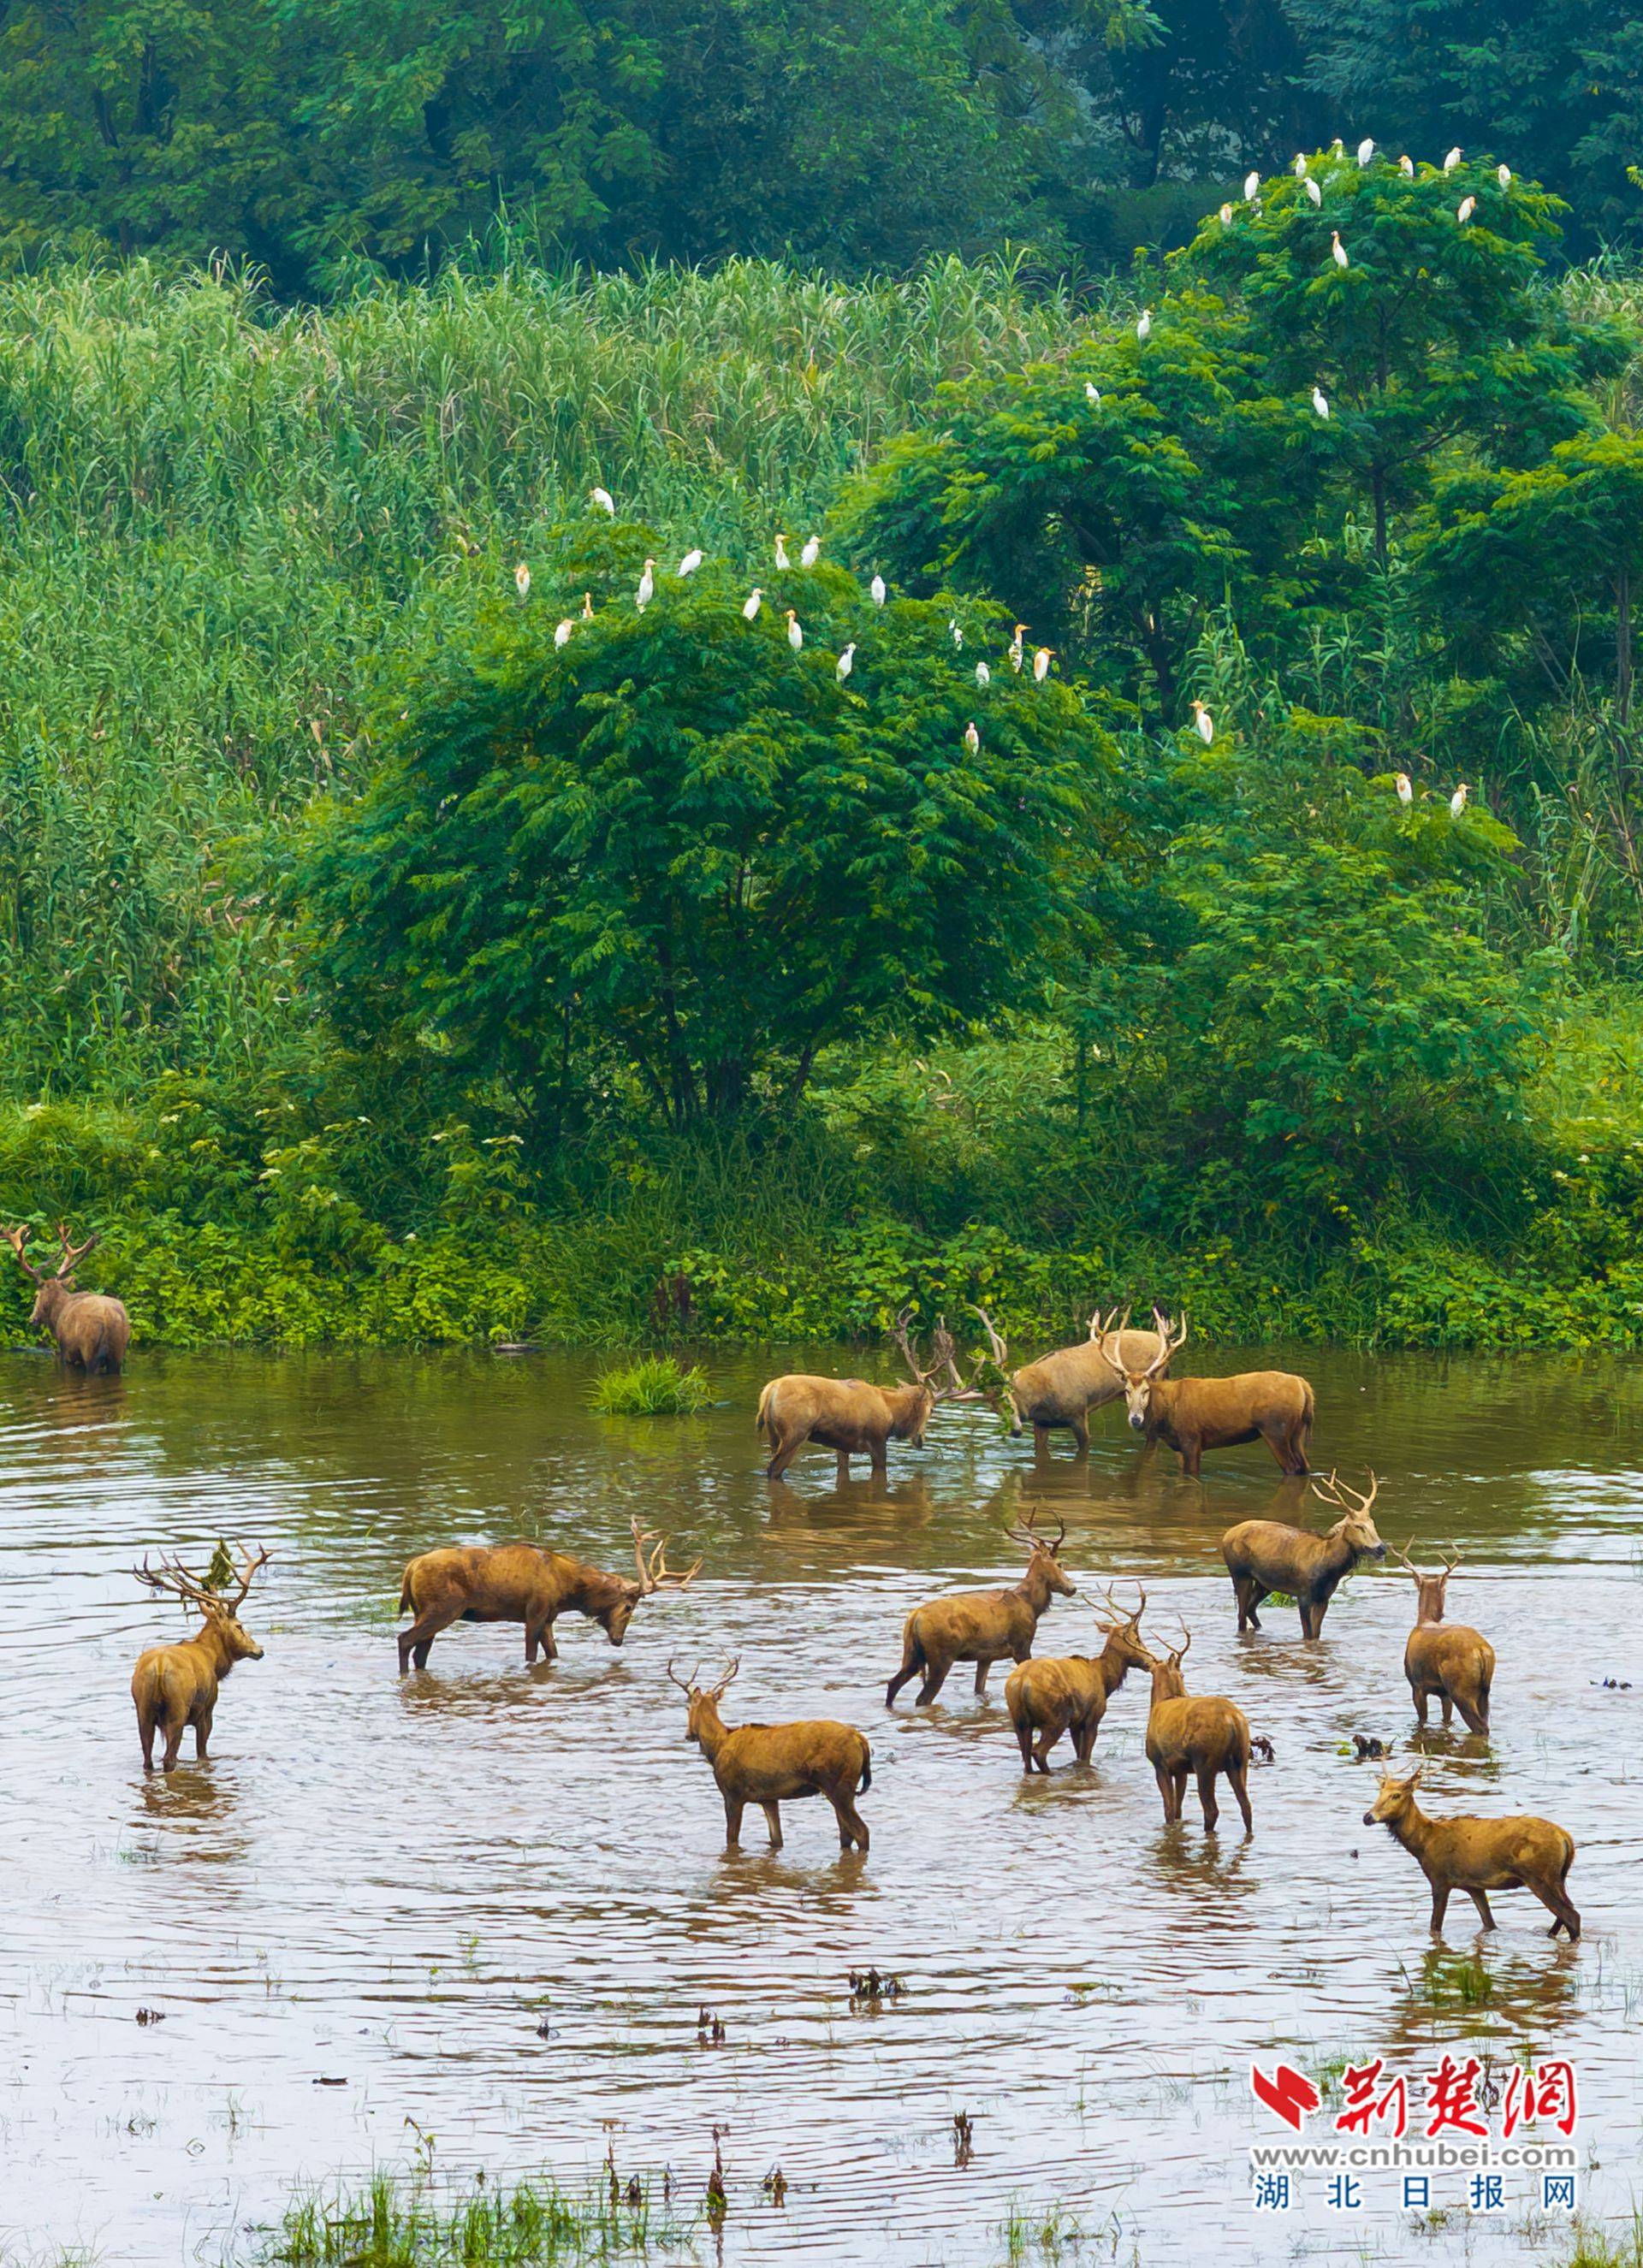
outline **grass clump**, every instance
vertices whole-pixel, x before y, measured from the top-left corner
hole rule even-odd
[[[689,2225],[668,2214],[652,2214],[648,2192],[636,2181],[615,2195],[598,2183],[580,2191],[567,2191],[546,2177],[492,2192],[480,2175],[468,2185],[441,2195],[430,2177],[377,2175],[360,2191],[304,2195],[291,2204],[258,2263],[282,2268],[519,2268],[538,2264],[645,2259],[659,2247],[674,2252],[689,2240]]]
[[[595,1381],[590,1404],[599,1415],[691,1415],[710,1405],[715,1398],[711,1381],[699,1365],[684,1369],[673,1357],[655,1357],[607,1372]]]

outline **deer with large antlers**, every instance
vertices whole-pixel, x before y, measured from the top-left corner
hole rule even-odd
[[[1020,1664],[1030,1656],[1037,1625],[1055,1595],[1076,1595],[1076,1587],[1059,1565],[1058,1552],[1065,1534],[1065,1522],[1059,1522],[1056,1537],[1048,1540],[1036,1533],[1035,1514],[1007,1530],[1009,1538],[1028,1551],[1028,1565],[1020,1581],[1007,1588],[947,1594],[915,1609],[904,1621],[903,1664],[887,1684],[886,1705],[893,1707],[898,1691],[919,1672],[924,1677],[916,1702],[922,1706],[934,1701],[954,1665],[961,1660],[976,1663],[975,1693],[984,1696],[988,1671],[993,1662],[1008,1657]]]
[[[783,1375],[767,1382],[761,1395],[755,1424],[765,1436],[770,1453],[766,1469],[767,1479],[780,1479],[807,1440],[836,1452],[837,1481],[848,1482],[851,1456],[867,1456],[873,1474],[888,1477],[888,1446],[893,1438],[921,1447],[930,1416],[939,1400],[980,1399],[975,1388],[960,1384],[947,1389],[937,1384],[944,1369],[955,1376],[954,1344],[940,1318],[933,1336],[932,1365],[922,1366],[910,1335],[910,1307],[899,1314],[892,1331],[911,1377],[907,1384],[882,1387],[857,1379],[841,1381],[801,1373]]]
[[[71,1244],[67,1224],[59,1224],[60,1263],[55,1273],[48,1274],[33,1265],[26,1256],[26,1229],[17,1226],[2,1232],[22,1268],[38,1287],[29,1322],[50,1331],[63,1363],[90,1373],[118,1371],[122,1367],[130,1339],[130,1320],[123,1303],[113,1296],[78,1291],[73,1280],[76,1269],[100,1241],[96,1233],[77,1247]]]
[[[1187,1339],[1185,1316],[1177,1327],[1157,1308],[1153,1309],[1160,1351],[1146,1364],[1134,1367],[1112,1359],[1105,1337],[1094,1342],[1099,1353],[1121,1384],[1130,1426],[1150,1440],[1160,1440],[1178,1452],[1186,1477],[1198,1478],[1203,1452],[1264,1440],[1285,1474],[1299,1476],[1308,1472],[1308,1452],[1314,1417],[1314,1395],[1309,1382],[1300,1375],[1272,1371],[1174,1380],[1166,1375],[1169,1362]]]
[[[1015,1732],[1025,1772],[1049,1774],[1049,1756],[1065,1733],[1072,1734],[1076,1764],[1087,1765],[1109,1702],[1131,1668],[1150,1669],[1153,1659],[1140,1638],[1139,1624],[1146,1606],[1146,1591],[1138,1583],[1138,1602],[1131,1614],[1121,1607],[1109,1587],[1101,1594],[1116,1619],[1096,1623],[1106,1644],[1094,1657],[1031,1657],[1011,1671],[1005,1688],[1006,1704]]]
[[[1396,1557],[1417,1586],[1417,1620],[1406,1644],[1404,1668],[1420,1725],[1426,1726],[1429,1699],[1440,1701],[1443,1725],[1448,1727],[1457,1708],[1470,1733],[1487,1734],[1495,1653],[1489,1641],[1472,1627],[1444,1624],[1447,1583],[1462,1561],[1446,1555],[1440,1572],[1423,1574],[1405,1551],[1394,1547]]]
[[[1226,1531],[1220,1546],[1237,1597],[1239,1631],[1261,1629],[1257,1608],[1271,1592],[1286,1593],[1297,1602],[1304,1639],[1317,1639],[1330,1598],[1343,1580],[1365,1558],[1383,1560],[1387,1552],[1371,1516],[1379,1485],[1373,1472],[1368,1473],[1369,1489],[1361,1495],[1341,1484],[1332,1471],[1326,1483],[1313,1483],[1315,1496],[1341,1511],[1343,1516],[1323,1534],[1274,1521],[1249,1520]]]
[[[150,1646],[139,1656],[130,1682],[145,1770],[152,1770],[156,1734],[164,1733],[162,1770],[174,1771],[184,1730],[194,1727],[196,1761],[205,1761],[219,1685],[239,1660],[262,1659],[263,1649],[238,1618],[254,1577],[270,1555],[262,1550],[245,1552],[237,1587],[232,1593],[214,1587],[207,1578],[195,1576],[177,1560],[163,1558],[158,1570],[146,1561],[132,1572],[154,1592],[168,1592],[203,1615],[202,1626],[190,1639]]]
[[[631,1518],[637,1578],[620,1577],[527,1542],[436,1549],[412,1560],[405,1569],[400,1606],[415,1618],[398,1636],[400,1675],[411,1665],[424,1668],[434,1638],[457,1620],[483,1623],[510,1622],[524,1624],[526,1666],[534,1665],[540,1647],[547,1661],[557,1659],[552,1624],[560,1613],[572,1609],[600,1624],[613,1647],[621,1647],[634,1610],[642,1599],[689,1585],[703,1565],[700,1557],[683,1573],[666,1569],[666,1539]]]
[[[1124,1390],[1119,1373],[1131,1369],[1139,1373],[1162,1357],[1161,1370],[1167,1371],[1175,1349],[1166,1349],[1156,1332],[1127,1329],[1128,1312],[1091,1315],[1087,1339],[1011,1370],[1007,1344],[984,1307],[975,1308],[987,1338],[991,1360],[1003,1380],[985,1398],[1000,1400],[1009,1411],[1011,1436],[1020,1436],[1031,1425],[1037,1452],[1045,1452],[1052,1430],[1070,1430],[1079,1456],[1089,1452],[1089,1414],[1120,1398]]]
[[[1226,1697],[1188,1695],[1182,1666],[1190,1644],[1190,1634],[1183,1624],[1183,1644],[1160,1659],[1148,1654],[1153,1689],[1146,1740],[1146,1755],[1153,1766],[1168,1826],[1181,1821],[1189,1772],[1197,1779],[1206,1832],[1214,1830],[1219,1815],[1214,1784],[1218,1776],[1226,1776],[1241,1812],[1246,1835],[1254,1831],[1247,1781],[1251,1750],[1251,1730],[1243,1712]]]
[[[711,1687],[699,1685],[695,1670],[685,1680],[678,1677],[670,1660],[667,1676],[687,1696],[687,1740],[699,1746],[711,1766],[725,1804],[727,1845],[738,1846],[744,1809],[756,1802],[765,1813],[771,1849],[783,1847],[779,1803],[821,1794],[830,1802],[837,1820],[841,1848],[869,1849],[869,1830],[856,1807],[855,1795],[871,1786],[871,1749],[859,1730],[835,1719],[800,1720],[776,1725],[751,1724],[733,1728],[726,1726],[718,1705],[740,1667],[738,1656]]]
[[[1573,1943],[1580,1937],[1581,1918],[1567,1896],[1566,1880],[1577,1850],[1572,1837],[1558,1824],[1532,1815],[1494,1819],[1462,1815],[1436,1819],[1421,1812],[1416,1799],[1423,1768],[1404,1778],[1383,1773],[1374,1803],[1363,1817],[1365,1826],[1381,1822],[1421,1864],[1432,1891],[1431,1933],[1440,1933],[1450,1891],[1462,1889],[1474,1900],[1484,1930],[1495,1928],[1486,1892],[1520,1887],[1529,1889],[1554,1916],[1550,1937],[1565,1929]]]

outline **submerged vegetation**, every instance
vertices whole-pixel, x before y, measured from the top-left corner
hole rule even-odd
[[[699,1365],[686,1368],[672,1357],[652,1357],[604,1373],[596,1380],[591,1397],[592,1407],[601,1415],[689,1415],[711,1405],[715,1396],[711,1380]]]
[[[596,2182],[570,2190],[546,2177],[495,2189],[481,2176],[469,2183],[438,2183],[426,2175],[399,2179],[379,2173],[360,2190],[303,2195],[291,2205],[272,2242],[253,2255],[260,2268],[528,2268],[542,2264],[643,2261],[664,2255],[676,2258],[689,2244],[694,2216],[652,2200],[651,2183]]]

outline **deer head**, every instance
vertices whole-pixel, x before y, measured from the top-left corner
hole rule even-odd
[[[46,1275],[29,1262],[26,1250],[27,1231],[22,1226],[9,1227],[3,1232],[20,1265],[38,1287],[30,1318],[31,1326],[48,1325],[66,1299],[77,1290],[72,1279],[76,1267],[100,1241],[95,1233],[78,1247],[72,1246],[67,1225],[59,1223],[57,1230],[61,1251],[60,1263],[55,1274]]]
[[[239,1616],[254,1575],[269,1560],[270,1554],[263,1549],[244,1552],[239,1582],[232,1590],[213,1588],[206,1579],[195,1574],[176,1559],[162,1557],[158,1568],[151,1568],[147,1559],[132,1572],[154,1592],[167,1592],[203,1615],[222,1643],[228,1660],[262,1660],[263,1649],[239,1622]]]
[[[1131,1370],[1123,1364],[1121,1341],[1117,1335],[1129,1317],[1127,1308],[1114,1331],[1109,1317],[1097,1331],[1092,1320],[1092,1338],[1104,1363],[1124,1386],[1129,1425],[1137,1432],[1145,1432],[1156,1385],[1188,1336],[1188,1321],[1184,1313],[1177,1328],[1158,1307],[1153,1307],[1154,1326],[1160,1343],[1158,1353],[1142,1370]]]
[[[1038,1579],[1051,1593],[1067,1596],[1077,1595],[1076,1586],[1059,1565],[1058,1554],[1066,1532],[1065,1521],[1058,1520],[1057,1534],[1053,1539],[1042,1536],[1036,1529],[1036,1511],[1014,1522],[1006,1532],[1010,1540],[1027,1550],[1028,1556],[1024,1582]]]
[[[1407,1550],[1392,1547],[1395,1557],[1417,1586],[1417,1624],[1438,1624],[1444,1618],[1448,1580],[1462,1562],[1458,1551],[1452,1558],[1446,1550],[1441,1571],[1432,1573],[1422,1572],[1411,1560]]]
[[[704,1726],[718,1719],[718,1704],[739,1673],[740,1657],[732,1660],[715,1684],[707,1688],[698,1684],[698,1669],[693,1668],[685,1680],[676,1676],[672,1660],[667,1663],[667,1677],[686,1695],[688,1713],[685,1739],[701,1746]]]
[[[1191,1642],[1190,1633],[1183,1621],[1180,1625],[1183,1634],[1181,1645],[1174,1648],[1147,1648],[1146,1666],[1153,1675],[1153,1702],[1185,1696],[1185,1689],[1183,1665]]]
[[[1384,1823],[1396,1831],[1396,1827],[1404,1822],[1414,1809],[1416,1791],[1421,1781],[1424,1767],[1418,1765],[1412,1773],[1401,1778],[1389,1772],[1383,1772],[1373,1807],[1363,1815],[1363,1824]]]
[[[590,1616],[603,1628],[612,1646],[621,1647],[634,1611],[640,1601],[669,1587],[683,1588],[691,1582],[703,1563],[701,1557],[682,1573],[667,1570],[665,1564],[666,1537],[659,1531],[645,1530],[637,1517],[630,1517],[637,1567],[637,1580],[615,1579],[611,1598],[590,1605]],[[647,1559],[646,1545],[654,1545]]]
[[[1372,1470],[1367,1473],[1369,1486],[1367,1493],[1360,1495],[1339,1482],[1333,1469],[1324,1482],[1313,1481],[1313,1493],[1323,1502],[1341,1509],[1344,1515],[1327,1533],[1347,1544],[1356,1557],[1384,1560],[1387,1548],[1378,1534],[1370,1512],[1378,1494],[1378,1482]]]

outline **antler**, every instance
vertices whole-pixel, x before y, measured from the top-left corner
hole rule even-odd
[[[185,1602],[205,1610],[220,1603],[216,1594],[179,1561],[162,1556],[158,1569],[151,1568],[146,1554],[143,1565],[131,1570],[136,1579],[156,1591],[167,1590]]]
[[[1029,1550],[1044,1549],[1053,1557],[1057,1556],[1066,1534],[1065,1521],[1057,1514],[1057,1532],[1053,1540],[1047,1541],[1037,1531],[1037,1512],[1035,1508],[1015,1522],[1006,1531],[1009,1538]]]
[[[1402,1564],[1404,1569],[1418,1581],[1419,1571],[1410,1557],[1407,1547],[1398,1547],[1394,1544],[1389,1544],[1388,1549]],[[1414,1539],[1411,1538],[1411,1544]]]
[[[709,1692],[708,1697],[717,1700],[722,1697],[739,1673],[740,1656],[732,1659],[727,1668]]]
[[[239,1587],[232,1599],[223,1595],[222,1603],[232,1612],[236,1611],[245,1600],[254,1575],[269,1560],[270,1555],[267,1548],[258,1548],[254,1552],[247,1548],[244,1553]]]
[[[637,1518],[630,1516],[638,1578],[638,1591],[641,1597],[652,1595],[664,1587],[671,1586],[682,1588],[691,1581],[704,1562],[700,1556],[689,1570],[682,1573],[667,1570],[665,1557],[667,1536],[660,1532],[645,1530]],[[647,1562],[645,1546],[652,1542],[656,1545]]]
[[[1368,1513],[1378,1494],[1378,1480],[1372,1469],[1367,1470],[1369,1487],[1367,1493],[1361,1495],[1339,1481],[1336,1469],[1332,1469],[1323,1483],[1313,1480],[1313,1491],[1321,1501],[1332,1504],[1345,1512],[1356,1512],[1361,1516]]]
[[[1007,1344],[997,1329],[984,1308],[976,1304],[973,1310],[980,1321],[988,1340],[992,1359],[1001,1370],[1007,1370],[1008,1358]]]
[[[1458,1547],[1449,1539],[1440,1547],[1444,1557],[1444,1572],[1447,1579],[1462,1563],[1462,1556]],[[1455,1555],[1452,1559],[1448,1555],[1452,1550]]]
[[[1138,1626],[1146,1609],[1147,1594],[1138,1579],[1133,1580],[1138,1594],[1138,1604],[1132,1613],[1125,1609],[1118,1602],[1112,1586],[1103,1587],[1100,1595],[1121,1621]]]
[[[78,1248],[72,1247],[67,1223],[58,1222],[56,1231],[63,1256],[56,1272],[59,1278],[64,1280],[71,1277],[76,1267],[100,1241],[99,1233],[95,1232]]]
[[[7,1227],[2,1233],[5,1241],[11,1246],[22,1268],[37,1285],[42,1281],[41,1271],[28,1261],[26,1253],[26,1229],[20,1226]]]
[[[892,1328],[892,1335],[900,1350],[916,1383],[923,1385],[926,1374],[921,1368],[909,1335],[909,1327],[914,1312],[910,1304],[899,1313]]]
[[[670,1681],[689,1697],[696,1690],[696,1682],[699,1668],[699,1664],[692,1669],[687,1679],[682,1680],[674,1674],[674,1660],[671,1657],[667,1664],[667,1674]]]
[[[1191,1634],[1183,1619],[1178,1616],[1178,1622],[1183,1632],[1183,1642],[1179,1649],[1170,1649],[1175,1666],[1179,1667],[1190,1650],[1191,1640]]]
[[[1131,1309],[1127,1306],[1121,1311],[1116,1307],[1102,1317],[1098,1310],[1091,1315],[1089,1322],[1089,1338],[1101,1347],[1109,1336],[1120,1335],[1128,1324]]]
[[[1184,1310],[1180,1322],[1178,1332],[1168,1316],[1156,1304],[1153,1308],[1154,1326],[1160,1342],[1159,1353],[1146,1367],[1144,1375],[1158,1376],[1183,1344],[1188,1336],[1188,1319]]]

